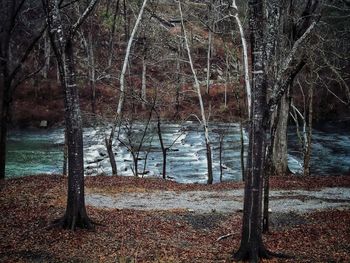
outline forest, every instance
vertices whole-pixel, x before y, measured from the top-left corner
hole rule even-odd
[[[350,0],[201,0],[0,0],[0,212],[0,262],[298,262],[348,262],[350,258],[350,87]]]

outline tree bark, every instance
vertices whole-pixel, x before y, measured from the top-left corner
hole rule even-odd
[[[118,117],[121,113],[123,106],[125,98],[125,75],[127,68],[128,63],[132,44],[142,17],[144,10],[148,0],[144,0],[139,12],[138,16],[136,21],[132,32],[129,39],[128,38],[128,43],[127,47],[124,61],[121,72],[120,79],[120,95],[118,103],[117,112]],[[124,3],[125,5],[125,0]]]
[[[144,111],[146,108],[147,97],[146,96],[146,84],[147,80],[146,79],[147,69],[146,58],[146,54],[145,54],[142,60],[142,76],[141,91],[142,107]],[[146,52],[145,50],[144,52]]]
[[[158,113],[157,116],[157,129],[158,137],[160,142],[162,153],[163,158],[162,173],[162,178],[165,179],[166,179],[166,173],[167,155],[167,149],[164,144],[162,136],[161,126],[160,117]]]
[[[234,15],[233,15],[236,21],[237,25],[239,29],[242,46],[243,51],[244,73],[245,88],[247,97],[248,113],[248,118],[252,117],[251,116],[251,105],[252,101],[251,94],[251,86],[249,74],[248,50],[246,39],[241,21],[238,14],[238,8],[235,2],[235,0],[233,0],[232,5],[234,9]]]
[[[308,106],[308,126],[307,130],[306,141],[304,142],[305,146],[304,155],[304,176],[310,176],[311,173],[310,168],[310,164],[312,149],[312,131],[313,111],[313,97],[314,83],[310,83],[309,85],[308,92],[309,101]]]
[[[272,147],[273,147],[272,151],[271,176],[282,176],[289,175],[290,171],[288,167],[288,144],[287,135],[288,121],[290,105],[289,92],[286,92],[282,97],[277,110],[278,112],[278,117],[276,118],[277,124],[276,129],[272,132],[276,133],[273,135],[275,139],[274,139]]]
[[[87,215],[85,207],[84,188],[84,172],[83,149],[83,141],[82,122],[79,104],[79,100],[78,91],[75,78],[75,71],[73,57],[73,44],[71,39],[68,39],[64,50],[65,56],[65,63],[64,83],[63,85],[65,97],[65,118],[67,134],[68,150],[68,192],[66,212],[62,220],[62,227],[73,230],[77,227],[84,228],[91,228],[92,226],[91,222]]]
[[[249,0],[249,21],[251,48],[253,85],[252,94],[252,115],[249,134],[250,139],[249,144],[247,170],[247,176],[245,182],[245,188],[243,214],[242,236],[239,250],[234,255],[235,260],[247,260],[250,262],[258,262],[260,258],[265,258],[269,257],[269,253],[266,249],[263,243],[262,238],[261,220],[262,216],[262,189],[265,151],[266,137],[267,106],[266,101],[266,85],[265,58],[263,26],[264,26],[264,15],[263,2],[256,0]]]

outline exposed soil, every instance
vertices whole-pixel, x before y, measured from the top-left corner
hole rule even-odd
[[[99,208],[88,204],[87,209],[91,219],[102,224],[93,231],[78,230],[74,232],[58,229],[49,230],[45,228],[55,219],[63,215],[65,209],[67,180],[59,176],[34,176],[24,178],[7,180],[1,183],[0,200],[0,262],[231,262],[230,256],[239,246],[241,227],[241,211],[213,211],[209,212],[191,211],[178,206],[169,210],[143,210],[132,208]],[[272,251],[285,253],[294,256],[294,259],[265,261],[263,262],[350,262],[350,214],[348,196],[350,180],[346,177],[330,177],[305,179],[293,177],[285,179],[284,186],[281,179],[272,178],[271,184],[274,192],[279,194],[271,199],[278,201],[292,195],[293,199],[307,202],[311,199],[321,203],[338,203],[342,205],[335,209],[298,212],[273,211],[271,215],[271,233],[264,236],[265,243]],[[242,191],[242,183],[225,183],[212,186],[200,185],[184,185],[162,180],[97,176],[86,178],[87,197],[93,193],[101,195],[114,196],[150,195],[156,193],[165,194],[170,192],[174,195],[188,195],[195,193],[202,195],[210,194],[210,198],[220,203],[222,194],[236,193],[239,201],[241,197],[237,194]],[[232,233],[229,238],[217,241],[218,237]],[[307,191],[314,196],[310,196],[304,192],[308,189],[313,191]],[[336,196],[330,193],[341,194]]]
[[[243,189],[234,189],[236,190],[212,191],[188,191],[184,192],[166,191],[140,192],[118,193],[120,194],[98,193],[90,190],[86,195],[86,204],[100,208],[128,209],[143,210],[181,210],[199,213],[230,213],[243,210]],[[316,210],[324,210],[332,208],[350,209],[350,188],[322,188],[324,189],[310,191],[292,190],[270,191],[270,207],[273,212],[282,213],[304,213]]]

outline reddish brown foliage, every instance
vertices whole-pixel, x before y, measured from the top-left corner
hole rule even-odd
[[[58,176],[35,176],[1,182],[0,203],[1,216],[0,221],[0,261],[5,262],[199,262],[229,262],[231,252],[238,248],[240,236],[240,214],[198,214],[182,211],[157,211],[149,212],[125,209],[121,210],[111,210],[88,207],[88,213],[92,219],[103,224],[93,232],[81,230],[74,232],[56,229],[48,230],[46,228],[52,220],[63,215],[65,206],[66,179]],[[283,252],[295,256],[295,259],[264,261],[268,262],[350,262],[350,211],[340,211],[334,210],[303,215],[280,222],[272,227],[272,233],[264,237],[267,245],[273,251]],[[134,178],[97,176],[87,178],[86,182],[87,188],[115,189],[115,191],[151,191],[157,189],[182,191],[191,190],[208,190],[235,189],[243,185],[239,183],[227,183],[210,186],[202,185],[183,185],[172,182],[155,179],[140,179]],[[279,188],[307,188],[312,181],[312,187],[329,186],[349,186],[349,180],[345,177],[305,178],[288,178],[286,185],[282,186],[282,179],[272,178],[272,184]],[[228,233],[234,233],[230,238],[217,242],[218,237]]]

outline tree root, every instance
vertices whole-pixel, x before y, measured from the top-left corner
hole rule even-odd
[[[51,224],[45,229],[49,230],[55,228],[69,229],[75,232],[76,228],[91,230],[94,230],[96,225],[101,226],[103,225],[94,221],[88,218],[87,216],[85,217],[77,216],[79,217],[68,218],[65,214],[63,217],[53,220]]]
[[[278,253],[272,252],[268,250],[264,247],[260,247],[257,251],[252,251],[247,248],[245,249],[241,247],[235,254],[234,252],[232,259],[235,261],[244,261],[255,262],[259,262],[259,259],[269,259],[276,258],[293,259],[294,257],[290,255],[287,255],[282,253]]]

